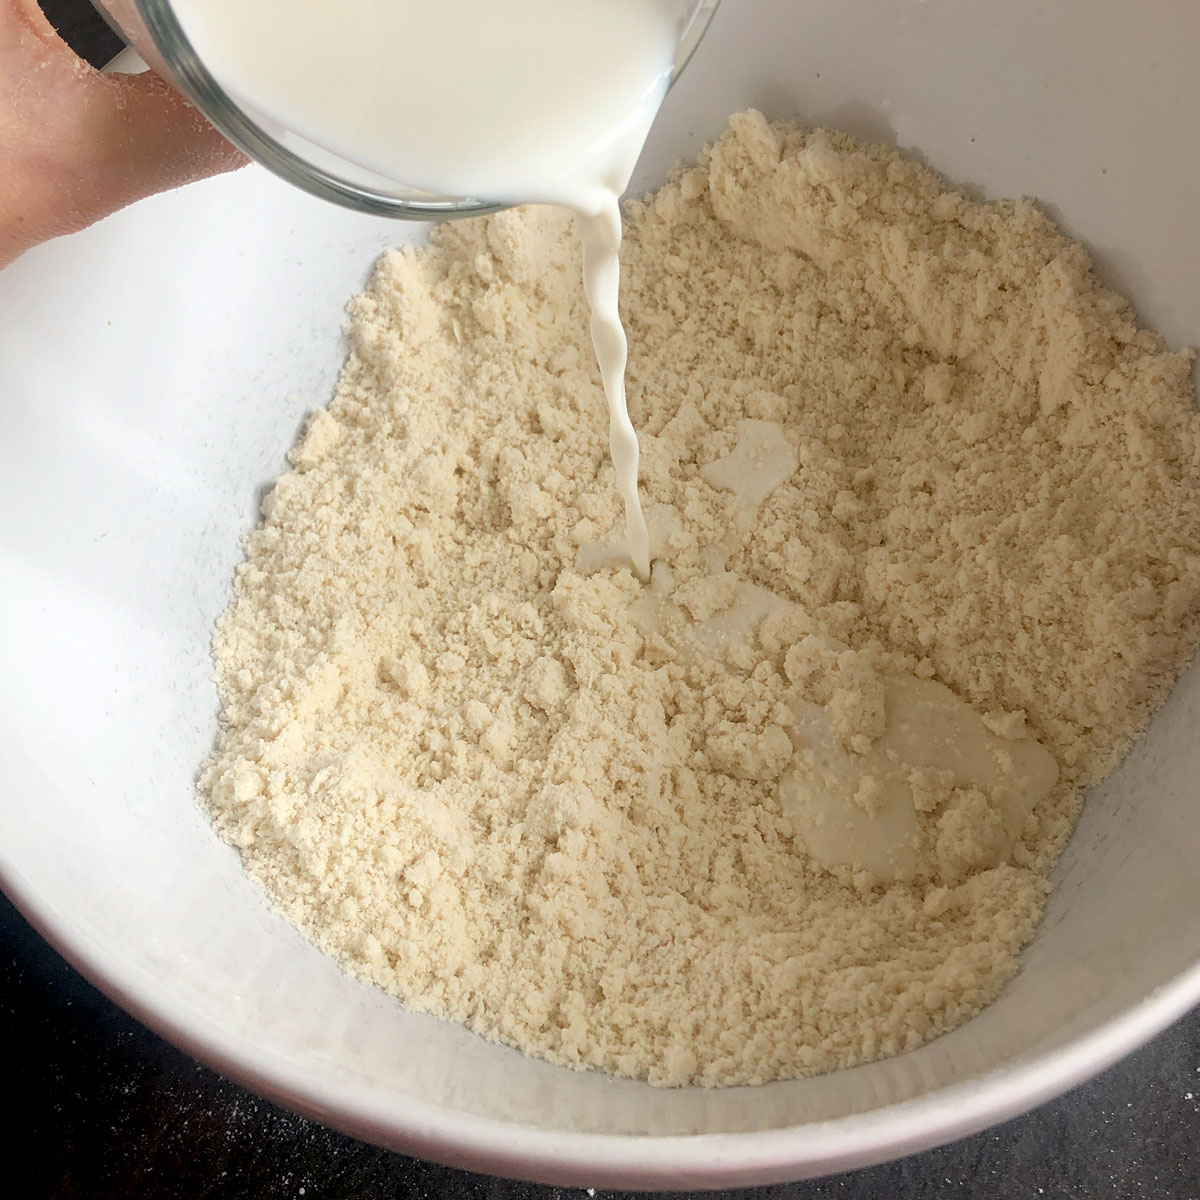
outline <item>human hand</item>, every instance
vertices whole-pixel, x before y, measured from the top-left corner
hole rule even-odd
[[[0,268],[40,241],[76,231],[142,197],[239,166],[246,160],[178,92],[152,72],[137,75],[103,74],[82,61],[57,35],[34,0],[0,0]]]

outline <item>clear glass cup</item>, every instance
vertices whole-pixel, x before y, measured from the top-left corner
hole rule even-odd
[[[180,89],[233,144],[281,178],[320,198],[366,213],[403,219],[432,220],[481,215],[497,211],[507,205],[473,198],[439,196],[403,185],[328,150],[233,97],[220,86],[190,44],[169,0],[92,0],[98,9],[155,70]],[[721,0],[695,0],[676,56],[672,82],[687,65]]]

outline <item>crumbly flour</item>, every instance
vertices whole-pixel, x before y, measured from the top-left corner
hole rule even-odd
[[[657,195],[629,206],[622,302],[630,338],[629,398],[642,438],[644,495],[656,535],[661,607],[614,551],[621,520],[570,217],[533,208],[440,227],[427,248],[388,253],[350,310],[351,352],[329,409],[317,411],[267,502],[215,640],[222,732],[200,781],[217,827],[281,910],[349,970],[425,1010],[554,1061],[679,1085],[751,1083],[841,1067],[913,1047],[973,1015],[1011,977],[1047,894],[1046,873],[1070,830],[1082,789],[1105,775],[1162,700],[1195,644],[1200,592],[1200,438],[1187,353],[1173,353],[1091,276],[1087,256],[1030,203],[977,204],[889,150],[744,114],[693,168],[679,168]],[[791,733],[794,702],[822,707],[846,754],[866,754],[885,728],[884,681],[896,676],[940,681],[1005,737],[1033,736],[1058,762],[1058,784],[1001,851],[987,793],[913,775],[919,865],[904,883],[813,859],[779,799],[780,779],[806,762]],[[758,501],[721,484],[748,431],[781,425],[794,470]],[[705,624],[742,603],[742,633],[704,641]]]

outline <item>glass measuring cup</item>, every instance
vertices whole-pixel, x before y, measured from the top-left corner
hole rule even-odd
[[[96,7],[157,72],[183,92],[220,132],[247,155],[282,178],[315,196],[358,211],[402,219],[431,220],[480,215],[497,211],[508,205],[474,198],[440,196],[406,186],[331,151],[231,95],[217,81],[191,45],[169,0],[92,0]],[[687,17],[674,62],[672,82],[688,64],[721,0],[695,0]]]

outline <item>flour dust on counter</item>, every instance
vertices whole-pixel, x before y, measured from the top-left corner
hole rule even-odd
[[[890,150],[768,121],[751,111],[654,195],[627,206],[621,304],[630,339],[627,395],[642,441],[642,482],[653,566],[648,584],[629,569],[570,215],[536,207],[439,228],[426,248],[389,252],[350,309],[350,353],[331,404],[314,415],[246,542],[233,602],[214,634],[222,728],[200,785],[216,826],[280,910],[349,971],[428,1011],[548,1060],[671,1084],[748,1084],[844,1067],[917,1046],[978,1012],[1012,976],[1048,893],[1047,874],[1072,827],[1084,789],[1110,771],[1161,701],[1195,646],[1200,595],[1200,438],[1188,352],[1173,352],[1093,277],[1087,257],[1030,202],[976,203]]]

